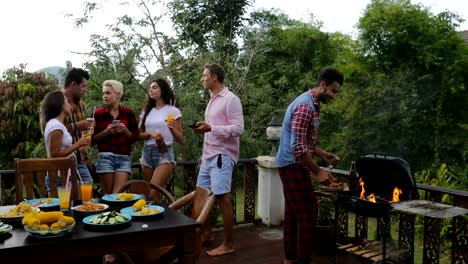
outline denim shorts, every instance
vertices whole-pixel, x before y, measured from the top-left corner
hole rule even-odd
[[[107,152],[105,153],[99,153],[96,163],[96,173],[102,174],[102,173],[125,172],[132,174],[131,161],[130,156],[124,155],[115,154]]]
[[[143,148],[142,155],[142,164],[146,167],[150,167],[148,168],[154,169],[160,164],[168,164],[170,163],[175,164],[174,152],[172,146],[168,146],[168,151],[166,152],[161,152],[156,144],[148,144],[150,145],[145,144]]]
[[[215,195],[219,195],[229,193],[231,189],[232,175],[233,170],[235,163],[229,156],[221,154],[203,160],[198,175],[197,184],[195,185],[203,187],[210,188]],[[220,155],[221,155],[221,160],[218,161]]]

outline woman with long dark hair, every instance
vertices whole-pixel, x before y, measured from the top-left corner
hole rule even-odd
[[[181,112],[175,105],[176,100],[172,90],[166,80],[161,79],[151,81],[149,90],[144,109],[140,116],[140,140],[145,140],[141,159],[144,178],[154,184],[164,187],[172,176],[173,169],[175,165],[175,158],[173,148],[174,141],[183,144],[182,116]],[[159,197],[157,192],[152,192],[151,196],[158,199]]]
[[[47,155],[50,158],[73,156],[75,151],[81,147],[90,145],[90,140],[83,137],[74,143],[71,135],[68,131],[64,124],[64,118],[70,114],[70,106],[67,99],[61,91],[52,91],[47,94],[41,103],[40,112],[40,121],[41,131],[44,136],[44,138]],[[46,185],[49,190],[50,184],[48,176],[46,178]],[[60,179],[57,183],[59,187],[61,184]]]
[[[86,146],[90,144],[90,140],[83,137],[73,144],[72,141],[72,137],[63,123],[65,116],[70,114],[70,105],[61,91],[52,91],[46,95],[41,104],[40,118],[41,132],[43,133],[45,141],[45,145],[48,157],[52,158],[59,157],[64,157],[74,155],[74,151],[83,146]]]

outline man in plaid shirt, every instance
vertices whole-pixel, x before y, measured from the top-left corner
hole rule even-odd
[[[321,169],[313,159],[313,155],[320,157],[328,164],[335,164],[340,158],[334,154],[325,151],[315,146],[319,132],[320,116],[320,104],[328,102],[335,99],[343,83],[343,74],[331,67],[325,67],[320,72],[315,87],[297,97],[287,108],[282,125],[280,143],[276,158],[276,163],[283,186],[285,201],[284,234],[285,264],[294,263],[310,263],[313,244],[313,233],[316,223],[318,207],[310,175],[311,171],[321,185],[329,185],[333,180],[329,173]]]
[[[67,73],[65,79],[64,87],[62,91],[69,103],[71,108],[71,115],[64,117],[64,123],[73,138],[73,142],[78,141],[82,136],[82,131],[87,131],[93,125],[93,121],[87,120],[85,115],[86,105],[82,98],[86,92],[88,81],[90,77],[88,72],[80,68],[71,68]],[[93,179],[88,168],[95,166],[88,159],[87,154],[87,150],[83,148],[75,152],[77,159],[77,169],[81,179],[92,182]]]

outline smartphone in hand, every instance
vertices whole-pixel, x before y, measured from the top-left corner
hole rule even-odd
[[[200,127],[200,125],[198,121],[196,121],[192,124],[188,125],[189,128],[196,128]]]
[[[115,125],[120,124],[120,120],[113,120],[112,124]]]

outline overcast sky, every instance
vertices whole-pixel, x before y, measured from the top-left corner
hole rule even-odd
[[[34,71],[49,66],[64,66],[66,60],[70,60],[75,67],[80,67],[84,60],[83,56],[71,52],[85,52],[89,50],[89,36],[93,33],[102,32],[105,24],[114,22],[115,10],[107,9],[92,26],[88,26],[82,29],[75,29],[71,20],[64,15],[70,13],[80,15],[85,0],[74,0],[70,1],[58,0],[2,0],[0,4],[1,15],[0,16],[1,33],[0,48],[0,74],[6,69],[22,63],[27,63],[27,71]],[[308,13],[313,13],[316,19],[323,22],[323,30],[330,32],[338,31],[343,33],[356,34],[355,25],[369,1],[368,0],[257,0],[252,9],[267,8],[276,8],[282,10],[292,18],[308,21]],[[464,19],[468,20],[468,0],[412,0],[413,3],[421,3],[425,6],[431,8],[432,13],[436,14],[445,10],[456,12]],[[458,30],[468,30],[468,22],[465,21]],[[113,0],[106,3],[119,2]]]

